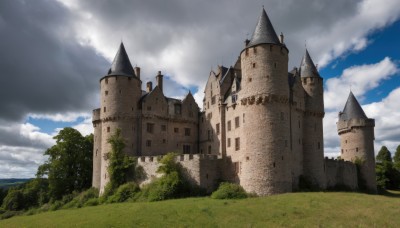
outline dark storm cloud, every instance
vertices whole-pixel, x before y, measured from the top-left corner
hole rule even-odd
[[[68,9],[56,1],[44,0],[32,1],[12,0],[0,1],[0,84],[0,102],[1,106],[0,118],[10,120],[19,120],[28,113],[47,113],[68,111],[89,110],[93,104],[93,94],[98,88],[98,79],[105,72],[108,65],[105,59],[97,55],[92,48],[80,45],[75,38],[75,33],[70,27],[71,16]]]

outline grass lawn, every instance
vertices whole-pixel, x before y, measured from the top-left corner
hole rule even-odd
[[[191,198],[149,203],[128,203],[112,204],[76,209],[61,210],[28,216],[19,216],[0,221],[0,227],[400,227],[400,192],[391,191],[384,196],[380,195],[370,195],[358,193],[334,193],[330,192],[306,193],[292,193],[259,198],[253,198],[241,200],[215,200],[208,198]]]

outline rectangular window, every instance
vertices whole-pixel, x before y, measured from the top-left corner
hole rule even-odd
[[[243,123],[245,123],[245,114],[243,112]]]
[[[228,131],[231,131],[231,121],[228,121],[227,124]]]
[[[106,112],[106,107],[104,107],[103,110],[103,112]]]
[[[174,128],[174,133],[179,133],[179,128]]]
[[[108,78],[106,78],[105,81],[106,84],[108,84]]]
[[[235,128],[238,128],[240,126],[240,122],[239,117],[235,117]]]
[[[183,145],[183,153],[186,154],[190,154],[190,145]]]
[[[151,106],[147,106],[147,111],[151,111],[152,107],[151,109]]]
[[[356,151],[357,153],[359,151],[357,146]]]
[[[211,154],[211,145],[209,145],[208,148],[208,154]]]
[[[175,114],[181,114],[181,104],[175,104],[174,106],[175,110]]]
[[[151,147],[151,140],[146,140],[146,145],[147,147]]]
[[[216,102],[216,97],[214,95],[211,99],[211,103],[213,106]]]
[[[166,125],[161,125],[161,131],[166,131]]]
[[[216,132],[218,136],[220,133],[220,124],[218,124],[220,123],[216,124]]]
[[[208,132],[208,140],[211,140],[211,130],[208,130],[207,134]]]
[[[147,132],[149,133],[153,133],[154,131],[154,124],[152,123],[147,123]]]
[[[235,151],[241,150],[240,149],[240,138],[235,138]]]
[[[105,95],[108,95],[108,91],[105,91]]]
[[[319,141],[318,144],[318,149],[320,149],[321,145]]]
[[[190,136],[191,132],[191,129],[189,128],[185,128],[185,136]]]
[[[207,119],[211,119],[212,117],[212,112],[211,112],[207,114]]]
[[[231,139],[229,137],[227,140],[227,147],[230,147],[231,145]]]
[[[107,127],[107,132],[110,132],[110,127]]]
[[[235,174],[238,174],[240,169],[239,164],[239,162],[234,162],[235,172]]]

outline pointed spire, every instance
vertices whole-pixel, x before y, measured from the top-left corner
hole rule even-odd
[[[339,113],[339,119],[341,120],[360,119],[368,119],[368,118],[352,92],[350,90],[350,93],[344,108],[343,111],[344,112]]]
[[[135,77],[135,74],[133,68],[131,64],[128,56],[125,49],[125,48],[122,41],[119,48],[119,49],[113,61],[110,69],[108,73],[108,75],[131,76]]]
[[[309,54],[307,48],[305,51],[305,54],[302,59],[300,67],[300,73],[301,77],[320,77],[320,76],[315,65],[314,64]]]
[[[281,44],[275,31],[270,20],[269,19],[264,9],[265,8],[263,8],[257,24],[255,30],[249,43],[248,46],[254,46],[254,45],[266,43],[271,44]]]

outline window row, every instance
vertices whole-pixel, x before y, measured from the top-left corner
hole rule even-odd
[[[151,134],[155,133],[154,132],[155,124],[153,123],[147,123],[146,128],[147,132]],[[184,128],[184,135],[186,136],[190,136],[191,134],[191,129],[189,128]],[[166,125],[161,125],[161,131],[165,132],[167,129]],[[174,128],[174,133],[179,133],[179,128]]]

